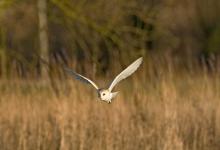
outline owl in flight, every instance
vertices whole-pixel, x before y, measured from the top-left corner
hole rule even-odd
[[[70,69],[66,68],[64,68],[67,72],[75,78],[83,82],[91,85],[97,90],[98,96],[101,100],[106,102],[111,103],[111,100],[116,96],[118,92],[112,92],[113,88],[122,80],[126,78],[135,72],[141,64],[144,58],[140,57],[125,69],[119,74],[118,74],[107,89],[103,88],[99,88],[94,82],[87,78],[81,75]]]

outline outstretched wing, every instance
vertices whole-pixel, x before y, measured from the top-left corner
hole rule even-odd
[[[97,90],[99,89],[97,85],[92,81],[89,79],[83,76],[68,68],[64,68],[65,70],[66,71],[71,75],[78,80],[79,80],[85,83],[93,85]]]
[[[109,87],[109,91],[113,91],[112,90],[117,83],[126,78],[136,71],[138,67],[139,67],[143,60],[143,58],[141,57],[135,61],[124,70],[118,75],[116,77],[113,81]]]

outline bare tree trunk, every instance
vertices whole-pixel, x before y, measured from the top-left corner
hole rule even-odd
[[[2,39],[1,44],[0,52],[1,64],[1,75],[2,79],[6,79],[7,77],[7,66],[6,51],[6,36],[5,31],[2,27],[0,28],[1,32],[1,41]]]
[[[49,50],[48,35],[48,31],[47,14],[47,0],[38,0],[38,8],[39,24],[39,36],[40,52],[40,56],[43,61],[48,62],[49,62]],[[41,74],[43,78],[48,78],[48,74],[47,67],[49,67],[42,63],[41,64]]]

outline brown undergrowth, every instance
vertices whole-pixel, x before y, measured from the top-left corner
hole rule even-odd
[[[124,149],[137,150],[143,149],[160,150],[215,150],[220,149],[220,83],[218,77],[206,75],[189,75],[185,74],[180,77],[176,75],[147,79],[133,77],[122,83],[115,89],[120,89],[120,93],[110,105],[99,101],[96,94],[93,89],[78,82],[71,80],[62,84],[60,88],[61,93],[59,97],[56,96],[48,85],[43,83],[26,81],[10,81],[10,83],[1,80],[0,123],[0,142],[1,150],[59,150],[85,149],[92,150],[105,149],[109,150],[113,149],[120,150]]]

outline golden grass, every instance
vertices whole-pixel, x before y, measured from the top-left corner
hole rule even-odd
[[[35,82],[25,82],[17,81],[5,82],[1,81],[0,122],[0,150],[58,150],[88,149],[101,150],[105,149],[109,150],[113,149],[120,150],[124,149],[137,150],[145,149],[158,150],[203,150],[220,149],[220,83],[218,77],[203,75],[185,75],[180,76],[164,76],[157,79],[155,78],[144,79],[131,78],[119,85],[120,92],[116,99],[109,105],[98,100],[93,89],[80,83],[71,80],[62,84],[60,97],[56,97],[50,88],[46,85]]]

